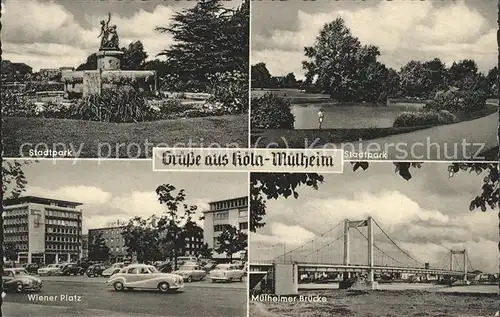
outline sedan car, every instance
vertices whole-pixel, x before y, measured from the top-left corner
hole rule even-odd
[[[117,273],[110,277],[110,278],[107,282],[108,285],[112,285],[116,291],[122,291],[125,289],[132,290],[136,288],[143,289],[158,289],[160,292],[165,293],[182,289],[184,286],[183,277],[177,274],[163,273],[159,272],[154,266],[142,264],[133,264],[122,269]]]
[[[23,266],[29,274],[37,274],[38,270],[42,267],[39,264],[35,263],[30,263],[28,264],[24,264]]]
[[[108,277],[113,275],[117,273],[123,268],[126,266],[124,262],[120,262],[110,265],[112,266],[108,268],[103,271],[101,275],[105,277]]]
[[[63,272],[61,270],[63,266],[62,264],[50,264],[46,267],[38,269],[37,273],[41,276],[46,275],[50,276],[55,275],[59,275]]]
[[[236,265],[232,264],[219,264],[212,270],[211,270],[208,276],[213,282],[221,281],[225,281],[229,282],[237,280],[242,282],[244,275],[245,277],[245,272]]]
[[[2,275],[3,283],[3,287],[4,291],[8,292],[10,291],[14,292],[35,291],[41,291],[42,287],[42,282],[39,278],[32,276],[23,268],[12,268],[10,269],[4,269],[3,276]]]
[[[184,281],[189,282],[189,283],[193,281],[200,281],[204,279],[207,273],[199,266],[195,264],[187,264],[189,265],[184,265],[179,268],[180,269],[172,273],[177,274],[183,277]]]
[[[87,268],[86,273],[87,276],[90,277],[102,276],[103,271],[104,271],[108,268],[103,264],[93,264],[95,265],[91,265]]]

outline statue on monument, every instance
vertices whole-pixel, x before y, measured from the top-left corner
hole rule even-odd
[[[109,26],[109,25],[111,18],[111,13],[108,13],[108,19],[107,21],[103,20],[102,19],[100,23],[101,25],[101,31],[99,35],[98,34],[98,38],[101,37],[101,41],[100,48],[101,50],[112,49],[119,49],[119,39],[116,25]]]

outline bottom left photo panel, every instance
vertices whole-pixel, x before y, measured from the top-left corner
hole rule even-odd
[[[2,164],[3,176],[3,193],[2,238],[4,247],[2,285],[2,315],[9,317],[42,316],[121,317],[188,316],[192,317],[219,316],[247,316],[248,204],[248,173],[220,172],[154,172],[150,160],[42,160],[36,161],[4,160]]]

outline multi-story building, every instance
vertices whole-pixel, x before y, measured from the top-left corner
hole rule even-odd
[[[14,246],[17,253],[17,260],[21,263],[54,263],[74,261],[80,259],[82,232],[82,210],[77,208],[82,203],[31,196],[25,196],[17,198],[4,200],[4,211],[3,216],[4,220],[4,238],[5,244]]]
[[[180,253],[185,255],[186,256],[192,255],[197,257],[200,253],[200,251],[203,247],[204,243],[204,233],[203,229],[199,227],[195,227],[185,239],[186,239],[185,245],[183,249]]]
[[[88,234],[89,247],[92,243],[96,243],[96,241],[101,235],[110,250],[109,259],[112,262],[120,262],[124,260],[127,256],[127,251],[124,242],[125,242],[121,233],[124,227],[123,225],[116,225],[103,228],[89,229]]]
[[[88,234],[83,234],[82,237],[82,246],[81,259],[88,259]]]
[[[231,226],[235,227],[243,232],[248,234],[248,196],[218,201],[209,203],[209,210],[204,211],[204,239],[210,248],[215,249],[219,246],[217,242],[217,238],[224,230],[227,226]],[[226,254],[220,254],[214,251],[212,258],[226,258]],[[240,258],[244,256],[245,251],[241,251],[236,254],[232,254],[232,258]]]

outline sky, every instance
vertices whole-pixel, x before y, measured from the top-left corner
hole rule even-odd
[[[110,25],[116,24],[120,40],[120,47],[126,46],[133,41],[141,40],[150,58],[155,58],[156,54],[172,45],[174,39],[168,34],[161,34],[153,30],[158,26],[168,26],[174,14],[194,6],[195,1],[165,1],[159,0],[141,1],[125,0],[121,1],[113,0],[105,1],[81,0],[77,1],[57,0],[3,0],[2,5],[2,58],[15,62],[20,62],[28,64],[36,71],[42,68],[57,68],[65,66],[75,67],[84,62],[88,56],[98,50],[100,41],[97,37],[100,32],[100,21],[107,18],[108,11],[112,14]],[[223,2],[226,7],[237,7],[242,3],[237,0]]]
[[[356,171],[346,168],[343,174],[328,174],[318,190],[302,187],[298,189],[299,195],[297,199],[292,198],[267,201],[266,225],[250,235],[250,256],[253,261],[271,260],[287,251],[297,248],[311,240],[319,241],[312,247],[307,247],[308,254],[319,248],[331,253],[328,261],[341,261],[342,240],[331,243],[343,229],[342,225],[322,238],[323,234],[345,219],[361,220],[371,216],[402,249],[410,251],[411,255],[422,263],[428,262],[439,267],[450,264],[446,259],[448,250],[467,249],[472,268],[494,273],[498,271],[498,219],[496,210],[469,212],[470,201],[479,194],[484,176],[462,172],[449,179],[446,164],[434,163],[424,163],[421,169],[413,171],[411,181],[406,181],[396,174],[392,164],[382,163],[372,163],[366,171]],[[353,264],[367,264],[359,259],[366,259],[365,248],[360,235],[355,230],[351,239],[351,260]],[[392,256],[396,256],[395,248],[389,249],[389,244],[376,227],[375,232],[375,243]],[[324,263],[326,255],[321,250],[319,259],[309,257],[307,261]],[[291,260],[299,261],[305,253]],[[398,258],[405,263],[410,263],[404,257]],[[332,245],[327,247],[325,241],[329,241]]]
[[[481,71],[486,72],[495,66],[497,61],[496,29],[497,4],[495,0],[417,1],[337,1],[323,0],[309,1],[291,0],[286,2],[276,1],[252,1],[251,30],[251,63],[265,62],[272,75],[278,76],[293,72],[297,78],[303,78],[302,62],[304,58],[304,46],[312,46],[322,26],[342,16],[354,36],[358,37],[363,45],[377,45],[381,52],[380,61],[390,67],[398,69],[411,60],[430,60],[438,57],[449,66],[454,61],[465,59],[475,59]]]
[[[208,208],[208,202],[245,196],[248,194],[248,173],[227,173],[153,172],[151,162],[142,160],[132,161],[115,160],[111,161],[66,161],[43,160],[23,167],[28,182],[27,191],[22,195],[30,195],[56,199],[68,200],[83,203],[83,230],[102,227],[115,220],[126,221],[135,216],[148,217],[154,214],[161,215],[166,208],[158,203],[155,191],[160,184],[172,184],[178,189],[185,189],[187,204],[198,206],[199,216]],[[203,226],[202,220],[199,225]]]

